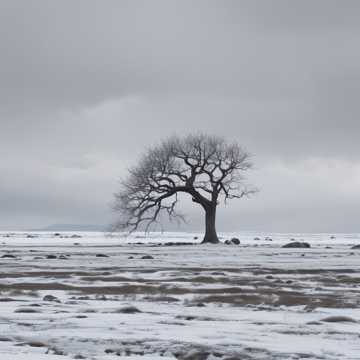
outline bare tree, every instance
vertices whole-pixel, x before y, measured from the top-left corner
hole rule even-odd
[[[218,243],[219,241],[216,230],[216,208],[222,198],[225,202],[230,199],[241,198],[255,192],[255,188],[249,188],[244,182],[243,173],[252,167],[249,154],[236,143],[230,144],[220,137],[201,134],[199,135],[191,135],[183,138],[175,136],[164,141],[159,145],[148,150],[140,160],[137,166],[129,170],[129,175],[121,184],[121,189],[115,196],[114,209],[120,213],[119,221],[115,226],[117,230],[128,230],[133,231],[144,225],[146,231],[161,220],[162,214],[168,215],[170,219],[177,219],[184,220],[183,216],[176,211],[180,192],[192,196],[192,201],[200,205],[205,212],[205,221],[206,229],[203,243]]]

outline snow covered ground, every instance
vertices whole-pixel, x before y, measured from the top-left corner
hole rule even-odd
[[[98,233],[4,233],[0,234],[0,360],[34,359],[38,360],[85,359],[167,359],[210,360],[233,359],[360,359],[360,249],[350,249],[354,245],[360,244],[360,234],[272,234],[250,233],[222,234],[223,240],[236,236],[241,241],[241,245],[192,245],[201,241],[201,234],[173,233],[134,234],[128,237]],[[303,240],[311,244],[311,249],[281,248],[291,240]]]

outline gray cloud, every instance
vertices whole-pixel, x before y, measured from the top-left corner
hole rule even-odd
[[[282,1],[99,1],[65,0],[60,2],[5,0],[0,3],[0,149],[2,156],[0,164],[0,227],[35,227],[54,222],[108,223],[112,217],[108,207],[118,180],[146,147],[171,134],[201,131],[220,134],[244,144],[255,156],[256,169],[249,179],[263,190],[253,199],[232,204],[220,211],[219,229],[257,229],[281,231],[359,231],[356,213],[359,202],[360,164],[358,135],[360,131],[358,94],[360,85],[360,50],[358,46],[360,5],[357,1]],[[185,201],[184,208],[190,215],[189,227],[201,229],[201,213],[194,210]]]

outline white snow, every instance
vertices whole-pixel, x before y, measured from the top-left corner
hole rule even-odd
[[[238,236],[241,246],[214,245],[158,246],[158,243],[175,242],[200,243],[202,234],[172,233],[133,234],[127,237],[120,234],[86,233],[47,233],[1,232],[0,236],[0,360],[42,360],[73,359],[77,354],[92,359],[117,359],[116,352],[125,359],[174,359],[177,352],[183,353],[195,349],[205,348],[211,353],[208,360],[245,355],[250,359],[298,359],[302,358],[331,360],[344,359],[360,359],[360,250],[350,250],[352,246],[360,243],[360,234],[320,234],[283,234],[243,233],[221,234],[222,240]],[[288,249],[280,247],[292,239],[311,243],[311,249]],[[327,323],[319,320],[334,315],[349,316],[356,321]],[[125,306],[135,306],[141,313],[121,313]],[[60,302],[46,302],[43,297],[49,294],[56,296]],[[65,259],[47,259],[50,254],[58,256],[64,255]],[[11,254],[17,258],[1,258],[5,254]],[[14,312],[20,309],[29,309],[34,312]],[[154,259],[140,259],[144,255],[151,255]],[[102,253],[109,257],[95,257]]]

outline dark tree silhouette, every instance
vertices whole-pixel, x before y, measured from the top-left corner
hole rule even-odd
[[[148,150],[141,158],[138,165],[129,170],[129,175],[121,184],[120,190],[115,196],[114,209],[120,213],[119,220],[115,226],[116,230],[128,230],[132,231],[144,226],[146,231],[153,225],[159,222],[165,213],[171,219],[185,220],[183,216],[175,211],[178,203],[178,195],[182,193],[190,195],[193,202],[199,204],[205,212],[205,235],[202,243],[215,243],[219,242],[216,230],[216,210],[220,200],[226,200],[243,197],[255,192],[255,188],[249,188],[244,182],[243,173],[252,167],[249,154],[236,143],[230,144],[220,137],[201,134],[184,137],[174,136],[164,141],[159,145]]]

